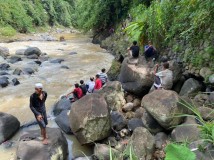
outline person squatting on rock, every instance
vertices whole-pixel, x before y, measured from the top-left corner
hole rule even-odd
[[[153,46],[151,41],[149,41],[148,46],[147,44],[144,48],[144,54],[146,59],[150,64],[153,59],[153,62],[156,58],[157,54],[156,48]]]
[[[87,93],[87,89],[86,85],[83,80],[80,80],[80,87],[83,93],[83,95],[84,97]]]
[[[74,102],[79,99],[83,97],[83,93],[81,88],[80,88],[78,83],[75,84],[75,89],[71,92],[69,94],[68,93],[66,97],[67,97],[72,94],[73,94],[73,98],[69,99],[72,101],[70,102]]]
[[[94,91],[95,84],[94,79],[94,77],[91,77],[89,83],[88,81],[86,85],[88,93],[93,93]]]
[[[102,82],[100,78],[99,74],[97,74],[96,77],[95,83],[94,90],[100,90],[102,87]]]
[[[46,127],[48,123],[47,117],[45,104],[47,97],[47,92],[43,91],[43,85],[41,83],[37,83],[36,85],[35,83],[35,93],[33,93],[30,97],[30,108],[35,116],[36,119],[39,125],[41,130],[41,134],[43,138],[43,144],[46,145],[48,144],[46,129]]]
[[[154,82],[154,86],[152,86],[156,89],[163,89],[170,90],[172,88],[173,84],[173,73],[169,68],[169,64],[168,62],[164,62],[163,65],[163,70],[159,72],[157,72],[159,67],[159,66],[157,63],[154,69],[154,76],[155,74]]]
[[[139,57],[139,53],[140,49],[138,45],[137,46],[137,41],[133,41],[133,45],[129,48],[128,47],[129,55],[133,58],[138,58]]]
[[[102,82],[102,86],[103,86],[107,83],[108,79],[108,77],[106,73],[105,74],[106,70],[104,67],[101,71],[101,73],[99,73],[99,78],[100,78]]]

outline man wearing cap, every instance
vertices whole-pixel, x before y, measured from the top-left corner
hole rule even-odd
[[[41,130],[41,134],[43,138],[43,144],[48,144],[47,138],[46,127],[47,123],[48,125],[47,117],[46,113],[45,102],[47,98],[47,94],[44,90],[43,92],[43,85],[41,83],[37,83],[36,85],[35,83],[35,91],[30,97],[30,108],[34,114],[39,125]]]

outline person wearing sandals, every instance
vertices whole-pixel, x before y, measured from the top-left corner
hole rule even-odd
[[[39,124],[41,131],[41,135],[43,138],[42,143],[45,145],[49,144],[48,143],[47,136],[46,127],[48,123],[47,117],[45,104],[47,97],[47,92],[43,91],[43,85],[41,83],[37,83],[36,85],[35,83],[35,91],[30,97],[30,108],[35,116],[36,119],[38,124]]]

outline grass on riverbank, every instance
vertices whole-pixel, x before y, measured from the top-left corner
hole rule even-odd
[[[13,27],[9,26],[4,26],[6,27],[0,27],[0,36],[6,37],[10,37],[15,36],[17,32],[16,31]]]

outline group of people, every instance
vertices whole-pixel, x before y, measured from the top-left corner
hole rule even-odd
[[[148,45],[147,44],[144,48],[144,55],[147,61],[149,61],[151,59],[155,59],[157,56],[157,51],[155,47],[153,46],[151,40],[150,42],[149,40]],[[132,46],[128,48],[129,54],[130,56],[134,58],[138,58],[140,53],[140,48],[137,44],[137,41],[133,41],[133,42]]]
[[[151,90],[158,89],[171,89],[173,84],[173,73],[169,68],[169,64],[167,61],[163,61],[162,64],[162,71],[158,72],[159,66],[158,64],[155,65],[154,70],[154,84]],[[157,52],[155,47],[153,46],[151,41],[150,41],[147,43],[149,44],[144,47],[144,54],[145,58],[149,64],[152,60],[155,61],[157,57]],[[132,46],[128,48],[129,54],[132,58],[138,58],[139,56],[140,49],[138,45],[137,46],[137,41],[134,41]]]
[[[78,83],[75,84],[75,87],[73,91],[66,95],[68,96],[65,97],[69,97],[69,95],[73,95],[72,98],[68,98],[72,101],[70,102],[73,102],[81,98],[87,94],[93,93],[94,91],[99,90],[105,85],[108,80],[107,74],[106,73],[106,69],[103,68],[100,73],[99,73],[95,76],[95,80],[94,77],[91,77],[89,81],[86,83],[82,80],[80,80],[80,84]]]
[[[43,86],[40,82],[35,85],[35,91],[30,97],[30,108],[35,116],[36,119],[40,127],[43,139],[42,141],[44,145],[48,144],[48,139],[46,131],[46,125],[48,124],[45,105],[45,102],[47,98],[47,92],[43,91]],[[96,75],[95,80],[92,76],[89,81],[85,84],[83,80],[80,81],[80,84],[76,83],[75,88],[71,93],[67,94],[67,98],[71,94],[73,94],[73,96],[70,100],[73,102],[81,98],[87,94],[93,93],[94,91],[99,90],[105,85],[108,80],[107,74],[105,69],[102,69],[101,72]],[[153,89],[171,89],[173,84],[173,74],[171,70],[169,68],[169,64],[167,61],[163,62],[163,70],[159,72],[158,71],[159,65],[157,64],[154,69],[154,82]],[[140,49],[139,48],[136,41],[134,41],[132,46],[128,49],[134,58],[138,58]],[[145,47],[145,51],[144,53],[146,58],[150,58],[154,56],[153,53],[156,49],[152,46],[150,41],[148,46]]]
[[[43,86],[41,83],[37,83],[36,85],[35,83],[35,91],[30,97],[30,108],[34,115],[41,130],[41,135],[43,139],[42,141],[44,145],[47,145],[48,143],[48,138],[46,130],[46,127],[48,123],[45,104],[47,97],[47,92],[43,91]],[[70,93],[66,96],[68,97],[71,94],[73,94],[73,98],[71,98],[71,101],[75,101],[81,98],[87,94],[89,93],[93,93],[95,90],[99,90],[105,85],[108,80],[107,74],[105,72],[107,71],[104,69],[102,69],[100,73],[97,74],[95,80],[92,76],[90,79],[90,81],[85,84],[83,80],[80,80],[80,84],[76,83],[75,85],[75,89]]]

